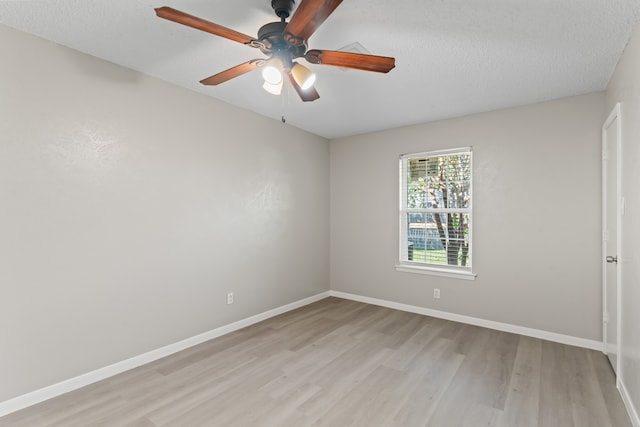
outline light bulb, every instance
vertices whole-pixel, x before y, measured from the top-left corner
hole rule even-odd
[[[281,62],[277,59],[273,58],[266,63],[262,69],[262,76],[265,82],[272,85],[276,85],[282,82],[282,66]]]

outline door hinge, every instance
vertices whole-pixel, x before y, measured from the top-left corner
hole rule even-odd
[[[609,317],[608,313],[603,313],[603,321],[604,323],[608,323],[609,321]]]

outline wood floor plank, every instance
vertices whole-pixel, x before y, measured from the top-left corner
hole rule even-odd
[[[373,425],[393,425],[391,421],[400,408],[405,398],[402,387],[408,379],[406,374],[379,364],[375,369],[353,388],[343,398],[339,400],[327,411],[326,415],[316,421],[313,425],[318,426],[367,427]]]
[[[385,366],[399,370],[405,370],[408,366],[425,347],[429,345],[430,342],[437,338],[441,330],[437,324],[422,322],[421,328],[417,331],[393,352],[390,356],[384,363]]]
[[[615,378],[605,356],[598,352],[337,298],[326,299],[291,311],[64,395],[0,418],[0,427],[132,427],[215,426],[287,427],[350,426],[383,427],[417,426],[436,427],[469,427],[486,426],[511,427],[632,426],[615,386]]]
[[[370,340],[361,342],[312,375],[309,379],[312,383],[321,387],[322,391],[301,405],[298,409],[314,420],[325,415],[336,401],[340,400],[380,365],[388,356],[391,350],[383,347],[379,347],[375,340]]]
[[[540,393],[540,378],[542,355],[542,342],[538,339],[520,336],[518,348],[509,385],[509,392],[498,425],[505,427],[517,426],[526,427],[534,427],[538,425],[538,412]]]
[[[568,346],[566,349],[566,369],[569,373],[569,379],[571,382],[570,393],[572,404],[574,423],[579,426],[584,427],[599,427],[611,425],[598,380],[588,357],[588,350],[580,348]]]
[[[607,409],[612,426],[621,427],[632,427],[632,425],[622,401],[619,396],[619,393],[616,387],[616,381],[613,369],[606,357],[602,357],[602,353],[595,351],[589,351],[588,356],[600,386],[600,390]]]
[[[298,407],[321,391],[320,386],[305,383],[276,396],[270,395],[273,399],[270,400],[270,404],[259,408],[259,412],[255,412],[255,419],[253,423],[247,425],[282,426],[292,426],[311,425],[312,421],[307,415],[298,410]]]
[[[472,405],[470,409],[466,414],[465,418],[462,425],[464,427],[486,427],[497,426],[503,411],[487,405],[477,403]]]
[[[491,351],[492,336],[496,331],[462,325],[453,337],[465,336],[463,329],[473,328],[476,332],[470,339],[473,343],[469,348],[461,364],[444,393],[429,421],[429,426],[462,426],[474,404],[481,403],[480,400],[494,399],[492,392],[492,382],[487,382],[487,373],[490,365],[498,355]],[[459,343],[454,338],[451,349],[459,349]]]
[[[310,377],[319,375],[318,371],[322,369],[326,369],[326,366],[345,353],[352,350],[359,342],[352,337],[345,331],[336,330],[318,339],[313,343],[297,351],[296,353],[298,357],[290,363],[281,367],[282,372],[279,377],[264,385],[260,390],[267,393],[271,396],[276,398],[291,392],[296,389],[302,384],[307,384],[313,381]]]
[[[201,419],[205,419],[220,408],[225,408],[225,412],[230,412],[234,410],[242,410],[242,406],[237,403],[253,396],[253,391],[274,378],[280,373],[278,367],[280,363],[287,363],[295,357],[295,353],[284,351],[280,354],[274,354],[264,359],[254,359],[242,368],[229,373],[207,384],[203,384],[199,388],[185,387],[189,394],[184,396],[173,405],[166,405],[148,414],[147,418],[159,425],[177,425],[181,422],[186,422],[189,426]],[[183,420],[188,416],[188,422]]]
[[[483,390],[480,397],[477,402],[503,411],[509,390],[509,385],[512,374],[519,343],[519,336],[514,334],[492,331],[490,338],[485,347],[486,355],[490,355],[490,357],[485,358],[486,368],[482,375],[480,380],[483,385]]]
[[[569,379],[569,372],[566,371],[566,346],[556,343],[542,341],[542,353],[538,418],[539,425],[560,425],[568,427],[575,426],[572,411],[571,392],[570,388],[572,384]]]
[[[413,380],[405,387],[407,397],[401,408],[394,418],[393,426],[414,426],[437,425],[437,420],[431,424],[433,415],[438,409],[443,396],[447,391],[465,359],[465,356],[451,350],[452,343],[449,339],[437,338],[423,349],[412,362],[407,370]]]

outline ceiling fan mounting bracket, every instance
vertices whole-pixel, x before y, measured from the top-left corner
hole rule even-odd
[[[294,0],[271,0],[271,5],[276,15],[283,20],[291,16],[291,12],[295,3]]]

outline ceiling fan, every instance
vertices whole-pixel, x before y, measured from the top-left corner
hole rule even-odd
[[[247,35],[214,23],[165,6],[155,9],[157,16],[231,40],[259,50],[266,55],[268,59],[253,59],[201,80],[203,85],[217,85],[261,67],[265,90],[274,94],[280,94],[285,74],[302,100],[306,102],[318,99],[319,95],[314,87],[315,75],[306,67],[294,60],[302,57],[312,64],[327,65],[375,72],[386,73],[395,67],[395,58],[348,52],[312,49],[308,50],[307,40],[340,4],[343,0],[302,0],[289,22],[285,22],[294,7],[294,0],[271,0],[271,5],[280,21],[268,23],[260,28],[256,38]]]

